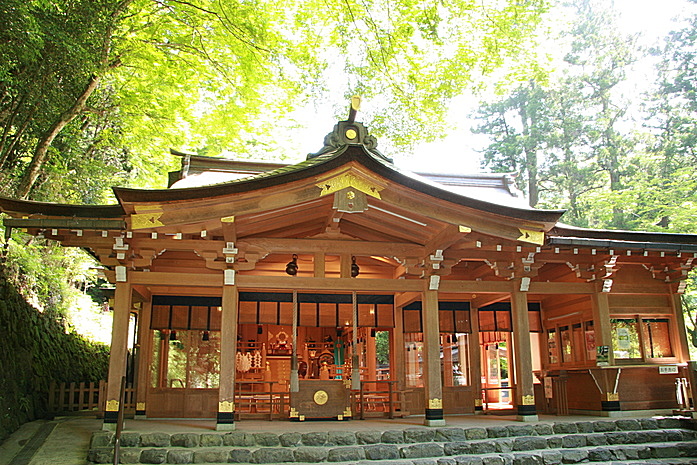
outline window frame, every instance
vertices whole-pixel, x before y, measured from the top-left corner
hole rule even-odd
[[[676,321],[673,315],[664,313],[658,314],[635,313],[629,314],[610,314],[610,322],[612,328],[613,320],[636,320],[638,329],[637,332],[639,347],[640,357],[634,358],[619,358],[614,356],[615,348],[615,338],[613,337],[611,343],[611,348],[616,365],[651,364],[655,365],[666,364],[673,364],[678,362],[679,343],[677,330]],[[672,353],[670,357],[649,357],[646,353],[646,343],[644,331],[644,322],[650,320],[667,320],[668,340]]]

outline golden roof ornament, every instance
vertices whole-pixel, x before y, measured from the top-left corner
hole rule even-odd
[[[360,96],[355,96],[351,98],[348,118],[343,121],[339,121],[334,127],[333,131],[325,136],[324,143],[324,147],[317,152],[308,155],[307,160],[312,159],[328,153],[334,152],[349,145],[362,145],[372,154],[385,161],[392,163],[392,159],[385,156],[376,149],[377,145],[377,139],[371,135],[363,124],[355,121],[356,114],[360,108],[361,100]]]

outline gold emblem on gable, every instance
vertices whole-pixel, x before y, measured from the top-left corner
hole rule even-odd
[[[543,231],[535,231],[519,228],[521,236],[517,240],[519,241],[531,243],[539,245],[544,245],[545,235]]]
[[[380,192],[383,188],[361,178],[352,173],[345,173],[316,184],[322,190],[320,196],[327,195],[349,187],[356,190],[376,198],[380,199]]]
[[[130,218],[131,218],[131,229],[133,230],[149,228],[164,226],[160,219],[163,213],[161,212],[154,212],[152,213],[132,214]]]

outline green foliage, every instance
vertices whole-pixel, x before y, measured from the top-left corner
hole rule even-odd
[[[46,311],[42,312],[28,304],[22,295],[16,291],[14,285],[3,267],[0,271],[0,338],[3,342],[0,346],[0,364],[3,370],[0,383],[0,442],[23,423],[46,415],[49,385],[51,381],[62,382],[98,381],[105,378],[108,366],[108,346],[89,342],[74,332],[68,331],[59,317]]]
[[[389,331],[377,331],[375,336],[376,352],[377,361],[379,365],[389,365],[390,361],[389,352]]]
[[[371,103],[363,114],[377,136],[389,136],[393,144],[408,148],[415,141],[430,140],[443,134],[448,103],[500,69],[508,73],[506,80],[526,79],[542,74],[526,54],[546,5],[544,1],[442,2],[430,5],[404,0],[393,2],[384,0],[298,3],[267,0],[221,2],[209,0],[163,2],[159,0],[17,2],[13,0],[0,0],[6,30],[0,31],[0,155],[4,194],[26,194],[33,199],[72,202],[109,202],[111,184],[163,187],[164,174],[173,162],[165,157],[170,146],[215,155],[227,151],[240,158],[284,158],[290,150],[307,151],[307,143],[295,137],[289,114],[309,101],[341,100],[340,117],[345,115],[344,97],[358,93]]]

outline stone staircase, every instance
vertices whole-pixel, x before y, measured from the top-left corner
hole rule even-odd
[[[221,463],[264,464],[293,463],[297,465],[310,463],[397,465],[549,465],[591,462],[595,464],[697,464],[697,433],[690,428],[692,423],[676,418],[655,419],[625,419],[575,422],[525,423],[483,427],[444,427],[440,428],[414,427],[401,430],[351,431],[351,423],[346,423],[345,431],[287,432],[277,433],[267,432],[145,433],[125,431],[121,434],[120,463],[165,464],[217,464]],[[88,459],[90,463],[113,463],[113,432],[98,432],[93,434]]]

